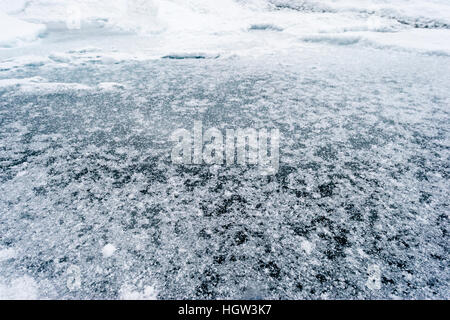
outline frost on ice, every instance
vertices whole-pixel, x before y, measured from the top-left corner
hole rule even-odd
[[[190,0],[132,1],[133,9],[127,10],[117,1],[0,1],[0,58],[0,299],[60,299],[242,299],[449,298],[448,266],[449,122],[450,87],[449,6],[448,1],[283,1],[216,1]],[[280,129],[278,172],[263,177],[255,166],[187,165],[171,163],[171,133],[180,128],[192,128],[196,120],[208,128],[229,129],[248,128]],[[80,29],[65,29],[67,5],[79,5],[82,9]]]

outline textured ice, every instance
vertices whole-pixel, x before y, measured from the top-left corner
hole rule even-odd
[[[401,1],[370,1],[371,6],[354,1],[293,1],[289,2],[227,1],[220,5],[206,1],[154,1],[148,12],[153,12],[159,32],[151,26],[129,25],[114,8],[99,0],[105,10],[95,9],[95,1],[80,1],[87,7],[81,30],[65,31],[61,25],[65,8],[61,1],[35,1],[6,13],[19,19],[47,24],[48,34],[37,44],[0,50],[0,299],[64,299],[283,298],[287,299],[316,298],[450,298],[448,268],[449,146],[450,68],[445,10],[446,2],[432,1],[428,11],[416,9],[424,2],[414,1],[415,14]],[[204,128],[278,128],[281,132],[279,173],[263,177],[256,166],[182,166],[171,164],[170,134],[177,128],[192,129],[195,120],[202,121]],[[277,26],[277,32],[260,26]]]
[[[49,82],[76,82],[95,89],[80,91],[70,86],[62,92],[36,89],[25,95],[11,86],[1,86],[1,174],[0,197],[2,248],[13,248],[18,253],[2,261],[1,276],[13,281],[25,276],[32,278],[41,298],[122,298],[149,297],[153,287],[159,298],[241,298],[250,295],[266,298],[390,298],[396,296],[406,298],[448,298],[447,240],[448,174],[448,58],[350,47],[328,48],[320,46],[305,49],[300,53],[253,59],[244,58],[205,60],[151,60],[70,67],[64,64],[28,69],[30,79],[38,76]],[[190,128],[197,119],[203,120],[205,127],[278,127],[282,132],[280,171],[274,177],[261,177],[255,167],[174,166],[170,162],[170,132],[179,127]],[[67,290],[65,270],[71,265],[80,266],[83,285],[78,292]],[[128,90],[102,91],[94,88],[105,82],[127,84]],[[109,243],[120,244],[120,248],[107,260],[98,251]],[[5,79],[16,79],[23,71],[2,72]],[[17,284],[6,282],[3,287],[16,288]]]

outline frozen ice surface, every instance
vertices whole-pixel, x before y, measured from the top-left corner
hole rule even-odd
[[[48,34],[36,43],[0,51],[0,299],[66,299],[281,298],[288,299],[317,298],[449,298],[448,252],[450,69],[445,10],[429,11],[448,4],[434,0],[429,8],[414,15],[403,2],[372,1],[370,8],[355,1],[291,1],[289,7],[268,0],[263,7],[258,1],[224,2],[229,18],[207,1],[154,1],[158,28],[132,26],[107,5],[102,14],[91,10],[80,30],[65,31],[60,22],[64,7],[53,1],[37,1],[4,11],[14,19],[47,25]],[[194,120],[202,120],[204,128],[277,128],[281,131],[279,172],[272,176],[260,176],[258,168],[237,166],[180,166],[170,163],[170,135],[177,128],[192,130]],[[68,270],[79,279],[80,286],[68,286]],[[211,21],[217,22],[210,30],[203,26]]]
[[[300,53],[255,59],[243,58],[191,60],[159,60],[124,62],[114,65],[96,63],[74,68],[63,64],[8,71],[3,74],[12,80],[25,72],[31,80],[48,83],[77,82],[82,88],[70,86],[64,90],[51,92],[47,88],[23,91],[10,86],[1,86],[1,172],[0,197],[2,248],[15,248],[16,254],[3,254],[1,277],[19,279],[25,275],[34,279],[40,297],[75,298],[121,298],[146,296],[145,285],[156,289],[159,298],[240,298],[249,290],[264,298],[316,298],[325,293],[331,298],[388,298],[392,295],[408,298],[448,298],[447,240],[449,112],[448,58],[361,48],[312,46]],[[224,125],[228,127],[277,127],[282,131],[281,164],[278,175],[262,178],[256,169],[249,167],[219,167],[212,170],[206,166],[177,167],[170,163],[170,133],[178,127],[191,128],[196,119],[203,120],[205,127]],[[81,267],[83,287],[77,292],[70,292],[65,286],[65,269],[72,264]],[[128,89],[110,91],[81,89],[96,86],[93,82],[126,84]],[[106,260],[98,254],[99,248],[113,242],[122,248]],[[380,268],[380,288],[376,284],[367,286],[369,264]],[[202,112],[192,100],[205,101]]]

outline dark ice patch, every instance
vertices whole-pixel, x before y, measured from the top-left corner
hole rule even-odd
[[[272,24],[254,24],[249,27],[249,31],[267,31],[265,30],[272,31],[276,31],[280,32],[283,31],[283,28],[277,26]]]

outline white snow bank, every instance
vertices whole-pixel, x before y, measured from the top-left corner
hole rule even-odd
[[[0,47],[11,47],[19,45],[28,42],[36,40],[41,34],[45,32],[46,28],[43,24],[36,24],[23,21],[13,17],[9,16],[2,12],[0,12],[0,30],[2,30],[0,33]]]
[[[106,25],[116,27],[127,30],[149,32],[160,31],[162,25],[157,20],[158,10],[158,6],[155,1],[149,0],[64,0],[35,0],[27,3],[25,7],[19,14],[20,17],[31,21],[38,21],[45,24],[60,23],[74,26],[82,28],[86,24],[95,22],[102,26]]]
[[[447,0],[366,0],[364,1],[358,0],[273,0],[268,0],[271,4],[291,8],[295,8],[299,10],[310,10],[314,11],[327,10],[336,12],[355,11],[353,12],[374,13],[383,16],[399,18],[405,18],[420,21],[434,20],[446,23],[450,23],[450,2]]]
[[[450,29],[408,29],[397,32],[376,33],[370,32],[357,32],[335,33],[321,33],[306,35],[299,38],[306,42],[321,43],[319,42],[337,45],[350,45],[359,44],[381,49],[389,48],[405,51],[412,51],[426,54],[450,56],[450,41],[443,41],[443,39],[450,39]]]
[[[393,33],[389,33],[381,35],[376,33],[372,34],[367,34],[366,38],[376,46],[381,47],[399,48],[410,51],[416,51],[428,54],[442,55],[446,55],[450,56],[450,29],[411,29]]]
[[[369,0],[365,1],[349,0],[224,0],[220,1],[194,0],[35,0],[16,4],[11,0],[0,0],[0,7],[17,15],[13,18],[7,15],[0,23],[4,30],[14,30],[0,35],[0,47],[3,37],[8,37],[3,42],[14,47],[20,39],[30,40],[37,38],[37,26],[22,20],[50,24],[48,38],[52,38],[52,32],[60,32],[58,40],[65,37],[61,34],[66,32],[70,35],[64,43],[70,45],[77,43],[89,44],[94,41],[103,49],[112,47],[108,37],[121,40],[117,45],[122,52],[129,51],[138,56],[181,59],[226,57],[232,55],[254,55],[277,51],[298,50],[299,39],[310,42],[322,42],[334,45],[351,45],[361,43],[381,47],[395,47],[441,54],[447,52],[449,40],[445,31],[450,29],[450,2],[443,0],[392,0]],[[73,8],[78,8],[81,30],[79,34],[64,29],[64,23],[71,19],[69,12],[74,12]],[[59,63],[75,63],[76,59],[65,53],[49,55],[52,61]],[[17,34],[18,30],[26,30],[26,28],[11,28],[12,23],[22,23],[29,27],[29,31]],[[409,31],[416,27],[427,27],[435,32]],[[416,44],[412,43],[410,37],[417,35]],[[208,55],[192,54],[197,52],[208,53]],[[284,7],[275,9],[274,4]]]
[[[26,0],[0,0],[0,11],[1,11],[8,14],[13,14],[18,13],[24,10],[26,7],[28,1]]]
[[[329,34],[314,34],[301,37],[301,41],[302,40],[306,42],[322,42],[337,45],[350,45],[355,44],[361,41],[362,37],[360,35],[356,34],[347,34],[331,33]]]

